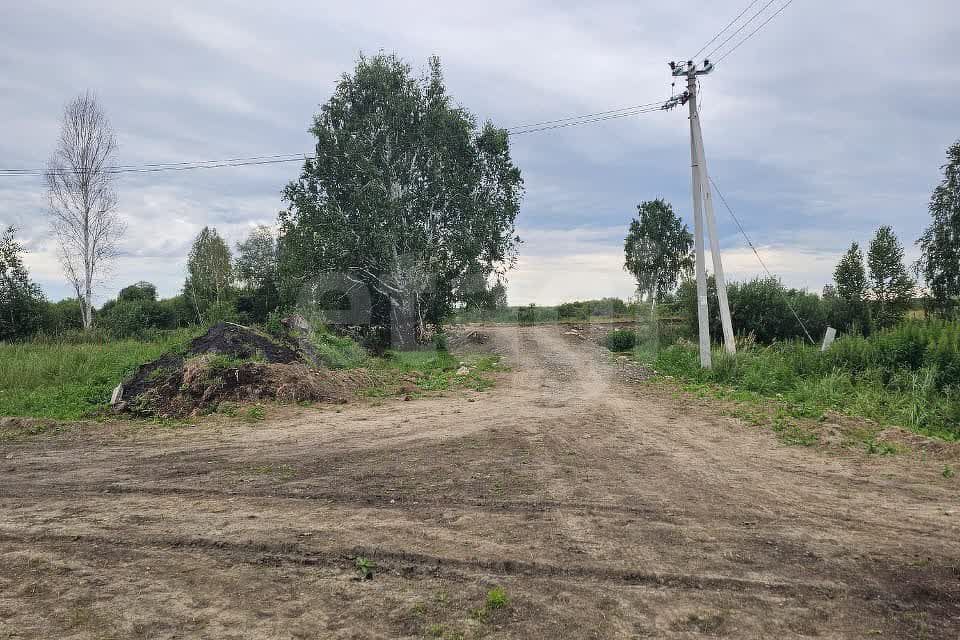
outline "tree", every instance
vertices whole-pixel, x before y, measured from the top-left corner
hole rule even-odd
[[[184,295],[193,307],[198,322],[203,323],[206,312],[210,309],[214,310],[214,316],[221,315],[228,298],[233,277],[232,259],[229,247],[214,228],[204,227],[194,242],[189,254],[187,268],[188,274],[184,287]]]
[[[900,320],[909,308],[912,298],[915,284],[908,274],[903,262],[904,252],[891,227],[884,225],[878,229],[870,245],[867,257],[869,271],[870,289],[874,311],[873,316],[876,326],[882,328],[891,326]]]
[[[31,335],[42,325],[45,300],[40,288],[29,279],[29,275],[21,257],[24,248],[15,240],[16,229],[9,225],[0,239],[0,341],[22,338]]]
[[[857,243],[853,242],[838,264],[834,272],[835,288],[836,294],[839,298],[848,302],[860,302],[865,299],[867,288],[867,282],[862,251]]]
[[[272,232],[269,227],[261,225],[252,230],[247,239],[236,244],[238,254],[235,266],[235,274],[243,290],[238,301],[238,310],[245,313],[255,320],[261,322],[279,305],[279,296],[277,282],[277,258],[276,243]]]
[[[121,289],[117,297],[117,301],[157,301],[157,290],[154,284],[144,281],[140,281]]]
[[[653,302],[675,290],[681,276],[690,272],[693,266],[693,236],[673,210],[670,204],[661,199],[642,202],[638,207],[639,218],[632,220],[625,241],[625,267],[636,279],[638,292]]]
[[[66,276],[76,292],[80,304],[83,327],[88,330],[92,326],[94,290],[117,252],[117,245],[126,229],[115,211],[118,201],[110,168],[117,147],[114,134],[104,112],[92,93],[88,92],[66,104],[58,145],[47,164],[46,177],[51,225],[58,241],[59,256]]]
[[[869,318],[866,300],[867,292],[867,280],[863,254],[858,243],[853,242],[838,264],[834,272],[835,287],[833,289],[833,296],[823,296],[828,303],[831,324],[841,331],[865,331],[869,329]]]
[[[921,255],[915,266],[918,273],[926,281],[935,307],[943,313],[953,309],[960,298],[960,139],[947,150],[947,163],[943,166],[944,180],[934,189],[929,206],[932,221],[917,243],[921,249]]]
[[[336,272],[349,282],[369,289],[374,323],[390,327],[395,345],[409,344],[426,323],[440,325],[451,310],[459,278],[472,268],[481,268],[489,275],[499,275],[512,266],[518,241],[513,232],[522,192],[522,177],[510,158],[508,133],[488,123],[478,130],[474,117],[465,109],[455,105],[444,84],[439,59],[431,57],[426,77],[413,79],[410,67],[391,54],[360,58],[352,74],[344,75],[334,93],[315,118],[310,132],[316,137],[315,159],[306,160],[299,179],[287,185],[283,196],[290,206],[281,213],[281,280],[287,300],[299,295],[317,273]]]

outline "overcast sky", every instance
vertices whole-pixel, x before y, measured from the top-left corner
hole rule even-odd
[[[283,2],[33,2],[5,3],[0,30],[0,168],[43,167],[55,144],[64,103],[87,88],[96,92],[117,132],[120,164],[198,160],[312,151],[309,121],[360,53],[395,52],[420,70],[432,53],[441,57],[450,93],[480,118],[509,126],[651,102],[670,96],[669,60],[687,59],[746,6],[749,0],[686,2]],[[797,0],[702,80],[702,118],[709,169],[771,267],[787,284],[818,290],[829,280],[838,255],[855,239],[865,245],[878,225],[890,224],[915,258],[914,242],[928,222],[927,204],[949,145],[960,136],[960,11],[955,0]],[[688,121],[682,109],[514,137],[511,148],[527,187],[517,226],[524,243],[508,288],[511,303],[551,303],[578,298],[633,294],[633,284],[623,269],[622,238],[639,201],[664,196],[692,227]],[[119,176],[120,211],[129,227],[117,265],[100,301],[135,280],[153,281],[165,297],[179,292],[190,242],[204,225],[213,225],[233,244],[255,225],[275,222],[282,187],[300,172],[297,164]],[[0,177],[0,223],[18,226],[32,274],[53,300],[68,295],[46,221],[44,185],[38,177]],[[717,211],[724,261],[731,279],[753,278],[761,268],[723,208]],[[776,0],[756,24],[786,1]]]

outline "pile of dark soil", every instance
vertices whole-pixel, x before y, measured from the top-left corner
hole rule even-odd
[[[271,339],[246,327],[231,323],[219,323],[211,328],[207,333],[193,340],[188,347],[188,355],[199,355],[211,353],[226,355],[238,359],[256,358],[271,363],[280,363],[287,364],[304,360],[302,356],[289,347],[277,343]]]
[[[273,400],[285,402],[347,402],[368,380],[365,371],[333,371],[313,369],[301,353],[249,328],[222,322],[191,342],[184,353],[167,353],[156,360],[143,365],[129,378],[122,383],[122,398],[113,410],[148,417],[181,417],[212,412],[223,402],[240,403]],[[227,356],[232,360],[225,363],[217,355]]]

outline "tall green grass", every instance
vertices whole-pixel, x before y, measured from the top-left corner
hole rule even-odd
[[[842,337],[824,354],[817,347],[798,341],[776,343],[766,347],[748,345],[732,357],[719,350],[713,354],[713,369],[701,370],[697,353],[693,345],[674,345],[659,352],[653,360],[654,367],[661,373],[697,382],[719,384],[782,401],[794,415],[815,418],[830,410],[905,427],[917,432],[949,440],[960,440],[960,324],[934,320],[920,321],[910,320],[889,330],[864,338],[857,336]]]
[[[195,332],[180,331],[162,335],[149,342],[130,340],[106,342],[93,341],[85,343],[79,340],[72,343],[41,341],[9,344],[0,342],[0,416],[25,416],[60,419],[76,419],[84,417],[107,403],[114,387],[141,364],[153,360],[169,350],[179,348],[191,338]]]

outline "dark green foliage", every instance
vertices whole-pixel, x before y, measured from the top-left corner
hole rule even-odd
[[[675,290],[680,277],[693,269],[693,236],[675,213],[670,204],[661,199],[643,202],[638,207],[639,218],[631,221],[625,244],[625,267],[636,279],[638,292],[655,300]]]
[[[344,75],[333,94],[315,118],[310,132],[316,137],[315,159],[307,160],[299,178],[287,186],[283,194],[289,208],[281,213],[280,276],[284,297],[289,303],[299,299],[305,285],[324,272],[336,272],[370,289],[374,325],[388,325],[401,342],[413,339],[421,320],[438,325],[450,314],[459,277],[475,268],[487,275],[508,267],[515,255],[514,224],[523,187],[520,172],[511,161],[508,134],[488,123],[479,129],[469,111],[455,105],[444,84],[438,58],[432,58],[426,78],[413,78],[410,67],[391,54],[360,58],[352,74]]]
[[[78,331],[83,329],[80,304],[76,298],[62,300],[55,303],[49,302],[44,305],[41,332],[50,337],[59,336],[71,331]]]
[[[15,227],[9,226],[0,238],[0,341],[16,340],[30,336],[42,326],[45,300],[40,288],[30,280],[27,270],[20,255],[24,249],[15,239]]]
[[[156,286],[147,282],[139,282],[121,289],[116,300],[108,300],[95,315],[95,326],[107,335],[116,339],[131,338],[150,340],[160,331],[177,329],[195,323],[193,312],[181,296],[163,300],[157,300]]]
[[[637,345],[637,335],[633,330],[619,329],[609,332],[606,336],[604,342],[605,346],[610,350],[614,352],[624,352],[632,350]]]
[[[890,226],[881,226],[871,242],[867,258],[871,299],[873,325],[878,328],[884,328],[892,326],[902,319],[909,307],[913,296],[914,282],[909,276],[903,262],[904,252]]]
[[[238,312],[251,321],[261,323],[267,320],[268,315],[280,305],[279,294],[276,244],[271,230],[265,226],[257,226],[250,234],[246,240],[237,244],[237,257],[235,267],[235,274],[240,286],[236,303]]]
[[[739,335],[752,334],[758,342],[764,343],[799,338],[806,339],[806,334],[790,307],[791,304],[815,341],[822,336],[827,326],[827,309],[819,296],[802,290],[785,288],[779,280],[774,278],[758,278],[745,283],[732,283],[728,285],[728,296],[734,330]],[[692,335],[697,335],[697,318],[696,284],[692,279],[682,282],[677,295],[677,303]],[[708,303],[710,310],[710,335],[715,338],[722,335],[719,314],[719,308],[714,277],[709,277],[708,282]]]
[[[934,189],[929,206],[932,221],[917,243],[921,249],[921,256],[916,265],[917,270],[925,280],[933,299],[934,307],[941,312],[950,312],[955,309],[960,295],[960,139],[947,150],[947,163],[942,167],[944,174],[943,182]]]
[[[855,241],[841,259],[834,272],[835,286],[830,296],[826,290],[824,297],[828,308],[827,314],[830,325],[845,333],[854,332],[868,332],[870,327],[868,308],[866,299],[867,289],[867,279],[862,251]]]
[[[188,273],[184,286],[183,295],[194,311],[196,322],[202,324],[212,324],[218,321],[237,318],[232,295],[233,270],[231,253],[226,243],[214,228],[205,227],[196,239],[189,253],[187,268]]]
[[[520,307],[517,311],[517,321],[520,326],[527,326],[534,325],[537,321],[537,310],[535,305],[531,303],[528,307]]]
[[[157,301],[157,291],[156,286],[149,282],[141,281],[124,288],[120,291],[117,297],[117,301],[122,302],[145,301]]]
[[[618,298],[609,297],[607,298],[563,303],[557,307],[557,316],[561,319],[576,319],[585,320],[595,317],[624,317],[630,315],[631,311],[623,300]]]

